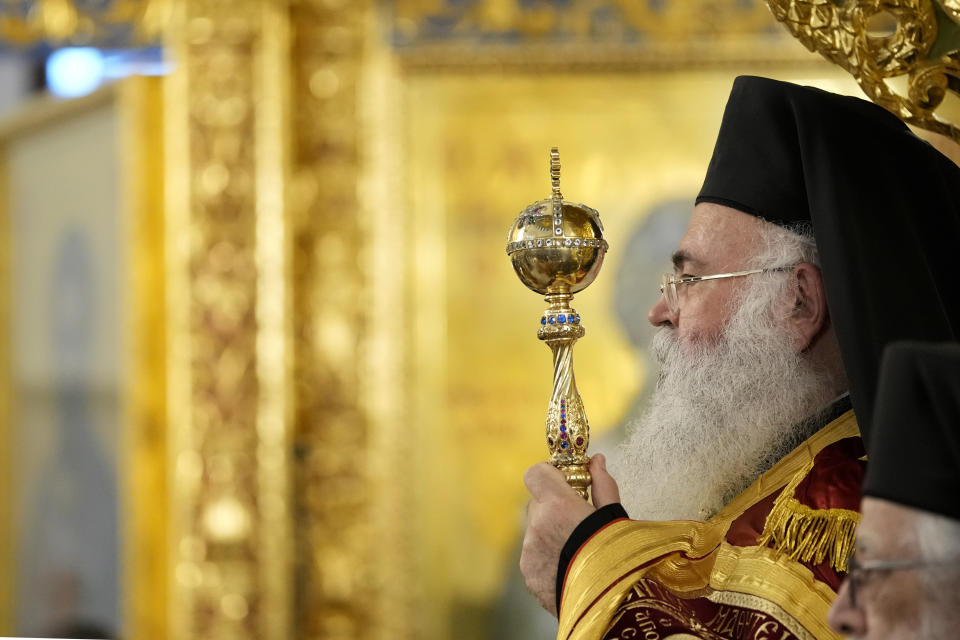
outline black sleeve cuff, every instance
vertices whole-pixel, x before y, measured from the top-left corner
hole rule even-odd
[[[556,591],[556,607],[559,615],[562,590],[566,573],[574,556],[587,540],[608,524],[616,520],[629,517],[621,503],[612,503],[598,509],[593,513],[585,518],[575,529],[566,542],[560,554],[557,576]]]

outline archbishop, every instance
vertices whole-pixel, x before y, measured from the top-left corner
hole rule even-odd
[[[960,289],[955,256],[960,246],[960,169],[884,109],[863,100],[763,78],[741,76],[734,83],[705,180],[685,234],[673,256],[673,271],[660,280],[662,296],[648,314],[658,329],[652,347],[661,368],[655,393],[607,471],[603,455],[592,458],[592,504],[583,501],[565,484],[562,473],[544,462],[529,469],[524,478],[531,495],[521,563],[527,585],[545,608],[559,615],[559,638],[701,638],[713,640],[835,638],[825,616],[850,565],[881,355],[886,344],[897,340],[952,341],[960,327]]]

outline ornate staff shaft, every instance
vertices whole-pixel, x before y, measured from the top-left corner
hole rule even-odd
[[[573,296],[569,294],[556,294],[545,297],[549,306],[542,319],[542,324],[537,336],[552,349],[554,370],[553,389],[548,408],[546,422],[546,435],[551,462],[563,471],[569,484],[585,499],[591,482],[591,477],[586,467],[590,460],[586,453],[589,445],[589,426],[574,376],[572,351],[574,343],[585,334],[579,315],[570,305]]]
[[[586,453],[589,443],[589,427],[573,372],[572,350],[574,343],[586,333],[580,322],[580,316],[571,305],[573,294],[583,289],[591,283],[600,269],[607,247],[598,213],[586,205],[564,202],[560,187],[560,163],[558,150],[553,148],[550,155],[551,197],[531,204],[518,216],[508,236],[507,252],[520,279],[529,288],[545,296],[548,307],[542,316],[538,336],[552,349],[554,369],[553,389],[547,411],[546,437],[551,463],[564,471],[568,483],[586,499],[591,480],[587,467],[589,459]]]

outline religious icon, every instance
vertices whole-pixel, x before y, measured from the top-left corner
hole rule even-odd
[[[527,206],[516,219],[509,232],[506,249],[517,275],[527,287],[544,296],[548,306],[541,318],[537,336],[552,349],[554,369],[553,388],[546,417],[546,440],[550,455],[549,461],[564,472],[567,482],[585,499],[591,480],[588,468],[589,425],[575,382],[572,359],[572,349],[575,342],[585,334],[580,315],[572,306],[573,294],[582,290],[592,283],[601,267],[608,245],[603,238],[603,228],[597,211],[585,205],[564,201],[560,188],[560,165],[558,148],[553,148],[550,153],[551,197]]]

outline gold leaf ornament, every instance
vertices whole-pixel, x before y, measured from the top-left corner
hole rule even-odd
[[[820,54],[852,75],[869,98],[910,124],[948,136],[960,143],[960,130],[955,124],[942,119],[935,113],[950,90],[960,89],[960,48],[955,41],[956,27],[945,16],[956,22],[960,16],[960,0],[944,0],[940,6],[928,0],[768,0],[768,6],[776,19],[810,50]],[[907,95],[898,94],[886,80],[907,75]],[[880,32],[876,28],[877,21],[888,26]]]
[[[941,5],[946,15],[957,24],[960,25],[960,0],[941,0]]]

